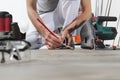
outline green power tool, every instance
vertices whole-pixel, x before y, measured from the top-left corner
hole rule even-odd
[[[115,21],[118,19],[115,17],[102,16],[94,17],[95,16],[91,17],[87,22],[86,20],[86,23],[81,30],[80,34],[82,39],[81,46],[81,48],[86,49],[101,48],[105,48],[104,41],[105,40],[110,40],[115,39],[116,35],[117,35],[117,31],[115,27],[105,26],[104,27],[103,22],[108,21]]]
[[[110,40],[115,39],[116,35],[117,35],[117,31],[115,27],[105,26],[103,26],[103,22],[106,21],[115,21],[118,19],[115,17],[111,17],[101,16],[96,17],[98,18],[96,24],[95,23],[95,27],[97,31],[97,33],[96,34],[99,39],[106,40]]]
[[[115,21],[118,19],[115,17],[102,16],[98,16],[96,19],[96,24],[94,25],[96,32],[96,42],[95,42],[96,44],[96,48],[105,48],[104,41],[105,40],[112,40],[116,38],[117,32],[116,28],[115,27],[107,26],[108,25],[104,26],[103,23],[103,22],[107,21],[105,22],[110,21]]]

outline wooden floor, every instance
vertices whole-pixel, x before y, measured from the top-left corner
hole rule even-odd
[[[48,50],[44,49],[40,50],[29,50],[25,52],[21,52],[22,60],[18,61],[13,60],[13,61],[7,59],[5,64],[0,64],[0,80],[120,80],[120,50],[90,50],[80,49],[78,48],[74,50]],[[6,56],[7,58],[7,55]]]

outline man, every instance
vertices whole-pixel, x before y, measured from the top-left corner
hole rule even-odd
[[[73,32],[76,28],[80,27],[80,25],[90,17],[91,13],[91,1],[89,0],[27,0],[27,7],[28,15],[33,25],[28,29],[28,31],[26,35],[26,40],[30,42],[32,46],[32,48],[39,48],[43,45],[46,44],[49,50],[50,49],[55,49],[61,46],[61,44],[67,37],[68,42],[68,46],[70,45],[72,41],[71,32]],[[47,31],[42,24],[40,24],[37,20],[37,18],[41,21],[52,31],[54,31],[58,29],[56,28],[62,27],[62,33],[60,37],[57,33],[54,33],[55,35],[59,37],[59,38],[54,37],[54,36]],[[82,14],[81,12],[82,10]]]

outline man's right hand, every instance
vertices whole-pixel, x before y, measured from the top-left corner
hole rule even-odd
[[[46,42],[45,42],[49,50],[55,49],[61,46],[61,36],[58,36],[58,35],[54,33],[58,38],[57,38],[51,34],[50,33],[46,33],[46,35],[44,37]]]

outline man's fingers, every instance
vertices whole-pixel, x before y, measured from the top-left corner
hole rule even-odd
[[[54,49],[55,49],[55,47],[52,43],[48,42],[46,42],[46,44],[49,50]]]
[[[48,35],[45,40],[46,40],[46,45],[50,46],[47,48],[50,49],[54,49],[59,47],[60,45],[61,47],[61,39],[58,39],[52,35]]]
[[[70,37],[68,40],[68,46],[70,46],[72,42],[72,39]]]

